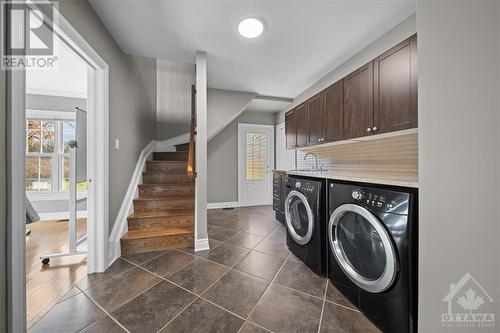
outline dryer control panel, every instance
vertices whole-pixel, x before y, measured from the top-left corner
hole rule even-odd
[[[330,196],[341,197],[342,201],[346,203],[348,202],[355,203],[361,206],[375,210],[384,212],[404,215],[408,214],[409,194],[381,189],[341,184],[329,183]]]

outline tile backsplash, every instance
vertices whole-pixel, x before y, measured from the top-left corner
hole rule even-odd
[[[314,156],[308,156],[305,160],[304,157],[309,152],[314,152],[319,158],[318,164],[323,166],[324,170],[352,173],[354,175],[360,174],[377,176],[386,175],[412,181],[418,180],[418,133],[413,133],[394,137],[383,138],[366,141],[355,141],[324,147],[314,147],[302,149],[297,151],[297,169],[313,169],[316,163]]]

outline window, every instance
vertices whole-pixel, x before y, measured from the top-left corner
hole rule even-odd
[[[266,180],[266,168],[267,164],[266,149],[267,145],[265,133],[246,133],[245,149],[246,153],[246,180]]]
[[[67,146],[68,141],[75,139],[75,121],[63,119],[38,119],[32,116],[34,112],[30,112],[26,121],[26,191],[31,193],[38,192],[60,192],[69,190],[69,149]],[[87,183],[78,183],[78,190],[87,190]],[[53,112],[56,114],[62,112]]]

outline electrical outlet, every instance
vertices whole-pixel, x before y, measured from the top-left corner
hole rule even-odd
[[[115,149],[118,150],[119,150],[120,144],[120,143],[119,139],[115,139]]]

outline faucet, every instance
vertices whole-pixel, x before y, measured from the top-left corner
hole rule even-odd
[[[304,155],[304,162],[308,156],[311,155],[315,157],[315,170],[317,171],[319,170],[320,172],[318,165],[318,156],[313,152],[309,152]]]

